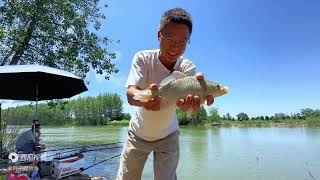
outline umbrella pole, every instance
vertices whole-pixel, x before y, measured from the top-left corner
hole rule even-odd
[[[3,137],[2,122],[2,117],[1,119],[2,106],[1,108],[2,104],[0,102],[0,136],[1,134],[0,141],[0,159],[2,159],[2,153],[3,149],[2,148],[3,144],[2,139],[3,141]]]
[[[33,143],[33,155],[35,150],[34,147],[34,146],[36,139],[35,128],[35,124],[37,120],[38,120],[38,82],[36,82],[36,106],[35,119],[36,121],[33,121],[33,132],[34,136]]]
[[[37,120],[38,122],[38,97],[36,97],[36,112],[35,119],[36,121],[35,121],[33,121],[33,130],[34,138],[33,141],[35,145],[36,137],[35,128],[35,124],[36,122]]]
[[[35,117],[37,121],[38,119],[38,83],[36,83],[36,112]]]

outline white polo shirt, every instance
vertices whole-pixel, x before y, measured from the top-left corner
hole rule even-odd
[[[135,112],[133,116],[130,121],[129,130],[133,131],[135,135],[145,140],[149,141],[153,141],[161,139],[178,130],[178,122],[176,116],[176,107],[166,108],[166,110],[161,109],[158,111],[149,111],[142,107],[132,106],[135,108]],[[162,80],[170,75],[171,73],[161,62],[159,58],[159,49],[155,50],[147,50],[136,53],[133,59],[131,68],[126,85],[127,89],[131,85],[136,85],[142,89],[146,89],[150,83],[154,83],[159,85]],[[179,71],[184,73],[188,75],[195,75],[195,67],[192,62],[181,56],[177,61],[174,67],[174,71]]]

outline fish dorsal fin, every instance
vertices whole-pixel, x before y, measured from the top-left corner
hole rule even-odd
[[[187,75],[179,71],[173,71],[169,76],[162,80],[159,86],[162,87],[172,82],[172,81],[186,77]]]

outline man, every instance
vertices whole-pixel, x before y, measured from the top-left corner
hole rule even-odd
[[[40,130],[41,128],[39,122],[36,120],[35,119],[31,129],[24,132],[19,136],[16,142],[16,147],[17,151],[19,151],[23,153],[31,153],[34,151],[39,151],[46,148],[45,147],[45,146],[40,139],[40,134],[41,134]]]
[[[159,180],[176,180],[176,170],[179,159],[179,137],[178,122],[176,116],[176,108],[174,107],[169,110],[164,110],[160,108],[161,97],[155,97],[151,100],[146,101],[133,99],[134,93],[146,88],[157,90],[158,86],[162,80],[169,76],[174,71],[179,71],[192,76],[194,75],[200,80],[204,79],[204,75],[200,73],[195,75],[195,67],[190,61],[182,57],[190,40],[192,29],[192,22],[190,14],[180,8],[175,8],[165,12],[161,19],[158,34],[158,40],[160,45],[160,49],[143,51],[136,53],[133,59],[131,70],[126,84],[127,90],[127,98],[130,105],[135,106],[135,113],[130,122],[128,136],[127,140],[124,145],[117,177],[118,180],[137,180],[141,179],[141,174],[148,156],[153,151],[154,158],[154,179]],[[200,110],[200,100],[198,96],[189,94],[185,99],[178,100],[177,105],[183,112],[192,111],[196,112]],[[206,96],[208,106],[214,103],[213,96]]]

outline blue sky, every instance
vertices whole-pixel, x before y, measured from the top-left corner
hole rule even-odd
[[[107,19],[100,33],[106,34],[113,39],[119,39],[121,43],[112,45],[112,49],[120,55],[117,64],[120,71],[109,81],[90,73],[88,79],[92,82],[86,94],[95,95],[101,92],[117,92],[121,94],[125,102],[125,91],[123,87],[130,69],[132,57],[136,51],[158,48],[157,33],[160,18],[165,10],[175,7],[182,7],[192,14],[194,24],[194,28],[190,44],[186,52],[185,56],[194,62],[197,67],[197,71],[205,73],[205,78],[226,84],[230,89],[230,94],[216,99],[214,106],[219,108],[220,115],[229,112],[233,115],[244,112],[251,116],[264,115],[272,115],[278,112],[292,113],[297,112],[302,108],[310,107],[315,109],[320,107],[320,19],[320,2],[315,0],[306,1],[292,0],[273,1],[267,0],[230,0],[184,1],[180,0],[174,1],[167,0],[157,1],[138,0],[133,1],[115,0],[108,2],[109,7],[105,9]],[[131,108],[126,103],[125,110],[131,112]]]
[[[80,96],[93,96],[107,92],[120,94],[125,102],[125,111],[132,112],[132,108],[126,102],[124,85],[128,75],[134,53],[141,50],[158,48],[157,34],[160,18],[165,10],[175,7],[180,7],[185,9],[192,15],[194,26],[191,42],[184,55],[195,63],[198,72],[203,72],[206,78],[227,85],[230,90],[229,94],[216,100],[214,106],[218,108],[221,115],[228,112],[234,116],[243,111],[250,116],[271,115],[278,112],[291,113],[298,112],[303,108],[311,108],[316,109],[320,108],[320,10],[320,1],[314,0],[303,1],[299,0],[281,0],[277,1],[267,0],[194,0],[185,1],[181,0],[137,0],[133,1],[121,0],[106,1],[109,6],[103,10],[107,18],[102,24],[102,28],[97,34],[107,35],[112,39],[121,41],[117,44],[112,44],[109,48],[118,54],[117,65],[120,71],[108,81],[93,72],[88,73],[87,79],[91,82],[88,87],[89,91]]]

